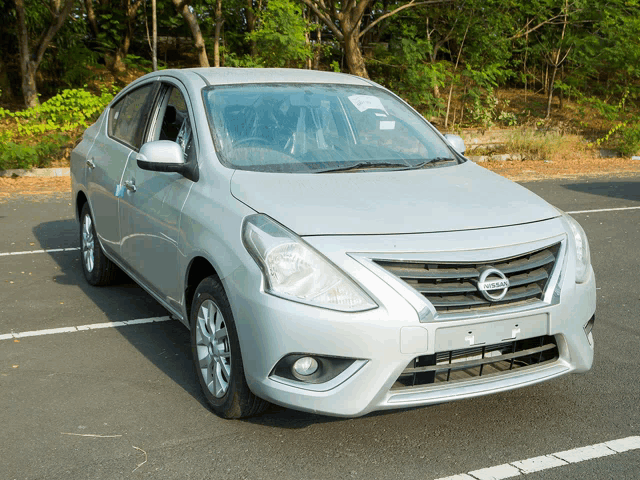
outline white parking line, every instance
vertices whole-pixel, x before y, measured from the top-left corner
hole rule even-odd
[[[632,210],[636,210],[640,209],[640,206],[636,206],[632,207],[622,207],[616,208],[596,209],[590,210],[570,211],[564,213],[571,214],[591,213],[606,212],[619,211]]]
[[[39,250],[24,251],[14,252],[4,252],[0,253],[0,256],[25,255],[30,254],[49,253],[62,252],[76,251],[80,250],[80,247],[70,247],[68,248],[47,249]]]
[[[631,436],[625,438],[554,453],[549,455],[541,456],[514,462],[481,469],[462,474],[455,475],[438,479],[439,480],[498,480],[511,478],[531,473],[602,457],[609,456],[635,449],[640,449],[640,436]]]
[[[0,334],[0,340],[18,339],[28,337],[39,336],[63,333],[67,333],[108,328],[113,328],[150,323],[167,321],[172,319],[170,316],[164,316],[160,317],[152,317],[141,319],[137,319],[126,321],[100,323],[77,326],[38,330],[22,332],[14,332],[6,334]]]

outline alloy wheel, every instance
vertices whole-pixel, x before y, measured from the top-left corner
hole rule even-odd
[[[226,322],[218,306],[211,300],[207,299],[200,306],[198,313],[196,325],[196,342],[199,367],[205,383],[209,391],[217,398],[223,397],[229,388],[231,372],[231,351]]]
[[[89,215],[85,215],[83,220],[82,235],[82,254],[85,268],[88,272],[92,272],[95,264],[94,249],[94,237],[93,233],[92,220]]]

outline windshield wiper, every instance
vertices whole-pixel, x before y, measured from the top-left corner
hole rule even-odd
[[[445,157],[435,157],[417,164],[406,167],[407,170],[414,169],[418,169],[426,167],[430,167],[440,163],[446,163],[455,162],[456,160],[455,158]]]
[[[455,162],[456,158],[444,157],[436,157],[413,165],[407,165],[407,163],[385,162],[371,163],[373,162],[359,162],[345,166],[337,167],[332,169],[322,170],[316,173],[322,173],[345,172],[355,170],[375,169],[384,168],[399,170],[411,170],[434,166],[439,163],[444,163]]]
[[[413,168],[406,163],[384,162],[378,162],[374,163],[370,162],[358,162],[355,163],[330,169],[322,170],[315,173],[324,173],[345,172],[353,170],[375,169],[384,168],[401,169],[401,170]]]

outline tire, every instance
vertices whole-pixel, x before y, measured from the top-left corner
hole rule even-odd
[[[113,284],[119,271],[118,267],[110,260],[106,257],[99,243],[88,203],[85,203],[82,209],[80,217],[80,254],[84,275],[88,283],[94,286],[101,286]]]
[[[201,282],[194,293],[190,320],[192,353],[195,371],[204,394],[213,411],[222,418],[235,419],[259,414],[267,408],[269,404],[252,393],[246,382],[237,331],[227,296],[218,278],[212,275]]]

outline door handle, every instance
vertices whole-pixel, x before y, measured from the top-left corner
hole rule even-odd
[[[130,180],[124,182],[124,186],[131,192],[135,192],[137,189],[135,184],[134,181]]]
[[[96,166],[93,160],[93,158],[86,160],[86,164],[90,169],[94,169]]]

